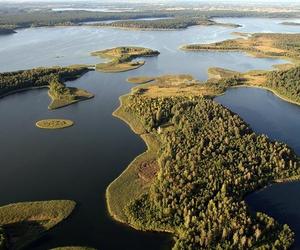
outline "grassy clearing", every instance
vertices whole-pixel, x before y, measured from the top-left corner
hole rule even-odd
[[[211,96],[215,94],[213,89],[205,85],[201,84],[202,82],[195,79],[190,75],[164,75],[155,78],[155,80],[147,84],[142,85],[135,88],[133,90],[134,93],[139,92],[146,96],[154,98],[155,97],[169,97],[174,96],[172,97],[181,96]]]
[[[74,201],[66,200],[54,200],[52,201],[24,202],[12,204],[0,207],[0,224],[4,229],[8,239],[8,245],[9,249],[21,249],[40,237],[44,233],[68,217],[74,209],[76,204]]]
[[[246,33],[236,33],[234,34],[242,37],[240,38],[227,40],[219,42],[208,44],[199,44],[185,45],[180,48],[188,51],[214,50],[215,51],[244,51],[255,57],[270,57],[281,58],[289,60],[298,64],[300,60],[300,53],[298,49],[300,45],[299,41],[300,35],[298,34],[280,34],[276,33],[272,34],[266,33],[256,33],[252,34]]]
[[[228,88],[233,87],[252,87],[261,88],[267,90],[271,92],[278,97],[285,101],[298,105],[300,105],[299,99],[299,95],[297,91],[298,86],[292,84],[297,84],[297,70],[300,68],[294,65],[288,64],[286,65],[281,65],[278,69],[274,71],[262,70],[253,70],[243,73],[228,70],[220,68],[209,68],[210,75],[210,79],[204,84],[209,88],[215,88],[215,86],[218,86],[218,90],[215,91],[215,95],[219,95],[224,93]],[[284,79],[291,76],[295,78],[295,83],[289,83],[285,86],[283,83]],[[274,79],[270,80],[271,73],[278,74],[278,79]],[[277,84],[274,85],[274,80]],[[234,81],[234,84],[230,83]],[[270,82],[273,82],[271,85]]]
[[[91,55],[100,57],[105,58],[111,60],[110,62],[106,63],[101,63],[96,65],[96,70],[108,73],[112,73],[123,72],[136,69],[144,65],[146,63],[143,61],[132,61],[139,57],[150,57],[159,55],[158,51],[146,48],[138,47],[118,47],[116,48],[108,49],[100,51],[92,52]]]
[[[142,84],[151,82],[155,80],[155,78],[151,77],[144,76],[140,76],[138,77],[131,77],[127,79],[127,82],[135,84]]]
[[[213,68],[209,68],[208,71],[209,78],[216,78],[220,79],[226,77],[231,77],[240,73],[238,72],[226,69],[215,67],[211,67]]]
[[[105,63],[97,64],[96,66],[96,70],[107,73],[116,73],[129,71],[134,70],[139,68],[145,64],[145,61],[139,61],[137,62],[118,63],[109,62],[111,63]]]
[[[39,128],[46,129],[60,129],[69,127],[74,125],[74,122],[70,120],[62,119],[44,119],[46,120],[41,120],[36,122],[36,126]]]

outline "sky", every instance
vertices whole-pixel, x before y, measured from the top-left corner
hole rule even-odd
[[[130,2],[138,2],[145,3],[150,2],[148,3],[159,2],[172,2],[172,0],[90,0],[85,2],[125,2],[123,3]],[[0,0],[0,2],[83,2],[83,0]],[[232,2],[243,3],[249,3],[249,1],[250,0],[187,0],[190,2],[222,2],[226,3]],[[277,2],[288,3],[295,2],[296,4],[299,0],[251,0],[250,2],[271,3]],[[179,1],[182,2],[186,2],[183,0]],[[175,1],[179,2],[178,0]]]

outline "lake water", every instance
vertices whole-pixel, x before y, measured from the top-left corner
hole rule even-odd
[[[293,148],[298,155],[300,155],[300,106],[289,103],[279,99],[273,93],[261,89],[251,88],[234,88],[227,91],[225,95],[215,98],[215,100],[241,116],[252,128],[256,133],[268,135],[270,139],[284,142]],[[294,182],[296,183],[278,184],[274,185],[252,194],[248,196],[246,200],[250,207],[256,211],[261,211],[275,218],[281,223],[289,225],[296,234],[296,238],[294,249],[300,249],[300,198],[299,194],[300,186],[300,182]]]
[[[221,21],[243,24],[239,29],[213,26],[209,27],[193,27],[180,31],[135,31],[78,27],[35,28],[19,30],[17,34],[6,36],[0,36],[0,71],[4,72],[41,66],[66,65],[81,63],[98,63],[101,59],[89,56],[91,51],[117,46],[137,45],[157,49],[162,53],[159,57],[146,59],[146,65],[134,71],[114,74],[90,72],[79,79],[67,84],[86,89],[95,94],[95,98],[59,110],[49,111],[47,107],[49,100],[46,90],[37,90],[20,93],[0,99],[0,129],[2,168],[0,179],[0,205],[20,201],[54,199],[72,199],[78,202],[78,207],[72,216],[49,233],[33,246],[40,249],[68,245],[86,245],[102,249],[169,249],[171,244],[169,238],[165,235],[138,232],[115,222],[107,215],[104,196],[107,185],[120,174],[133,158],[145,150],[145,144],[137,135],[133,134],[127,125],[110,115],[119,105],[118,97],[128,92],[132,86],[125,81],[127,77],[139,75],[157,75],[169,73],[189,73],[202,80],[207,79],[207,69],[212,66],[225,67],[234,70],[245,71],[253,69],[270,69],[272,65],[285,62],[280,60],[250,57],[243,53],[230,53],[208,52],[196,53],[177,50],[179,46],[188,43],[207,43],[232,38],[232,31],[258,32],[265,30],[271,32],[299,32],[294,27],[277,24],[284,20],[272,19],[234,18]],[[241,116],[257,133],[265,133],[273,139],[284,141],[294,148],[300,154],[299,107],[282,101],[269,92],[262,90],[241,88],[230,90],[217,100]],[[287,201],[276,196],[279,188],[283,193],[287,188],[295,190],[293,199],[297,199],[297,184],[288,184],[275,186],[253,195],[249,202],[254,209],[264,210],[262,199],[276,200],[272,211],[280,211],[273,216],[281,221],[280,210],[283,206],[285,210],[298,208],[300,212],[299,202],[286,209]],[[73,119],[76,125],[65,130],[49,131],[37,129],[34,125],[35,121],[51,117]],[[290,210],[288,219],[297,226],[292,228],[300,235],[299,224],[299,211]]]

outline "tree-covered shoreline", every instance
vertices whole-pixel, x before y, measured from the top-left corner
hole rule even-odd
[[[48,93],[52,100],[49,106],[49,109],[55,109],[59,108],[84,100],[92,98],[94,95],[84,90],[80,89],[67,87],[63,82],[74,80],[80,77],[84,74],[89,71],[88,67],[84,66],[74,66],[70,67],[61,67],[43,68],[39,68],[28,70],[15,71],[15,72],[0,73],[0,98],[10,94],[30,89],[48,87],[49,89]]]
[[[243,120],[225,108],[211,100],[198,96],[156,96],[152,97],[146,94],[149,88],[156,83],[151,83],[140,87],[136,87],[134,91],[122,99],[122,105],[117,114],[135,128],[140,127],[143,135],[147,134],[158,138],[159,144],[156,159],[159,165],[159,170],[153,181],[145,187],[145,191],[137,196],[131,196],[126,205],[117,209],[113,208],[114,218],[118,219],[118,211],[123,211],[122,220],[139,230],[163,231],[172,232],[175,236],[175,242],[174,249],[255,249],[259,248],[268,249],[274,247],[278,249],[287,249],[293,242],[293,233],[287,225],[280,225],[273,219],[263,213],[251,214],[243,199],[245,195],[273,183],[278,180],[300,175],[300,164],[298,156],[285,144],[271,141],[265,136],[255,134]],[[114,200],[110,198],[122,183],[126,183],[126,179],[130,172],[135,172],[140,162],[132,163],[124,175],[115,180],[108,190],[108,204]]]
[[[175,17],[173,18],[154,20],[132,20],[118,21],[107,23],[102,23],[94,24],[91,26],[100,27],[104,27],[121,28],[130,29],[153,30],[172,30],[185,29],[191,26],[197,26],[195,25],[204,26],[210,26],[214,25],[217,26],[232,27],[236,28],[241,26],[236,24],[223,23],[219,23],[209,19],[205,18],[182,17]]]

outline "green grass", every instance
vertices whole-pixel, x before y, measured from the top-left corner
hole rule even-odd
[[[140,76],[138,77],[131,77],[127,79],[127,82],[135,84],[142,84],[151,82],[155,80],[155,78],[151,77],[144,76]]]
[[[51,201],[23,202],[8,205],[0,207],[0,225],[2,225],[9,240],[9,249],[21,249],[40,237],[44,233],[68,217],[74,209],[76,204],[74,201],[66,200],[55,200]]]
[[[62,119],[44,119],[46,120],[41,120],[36,122],[36,126],[39,128],[46,129],[59,129],[66,128],[72,126],[73,126],[74,122],[70,120]]]
[[[64,90],[56,90],[56,89],[52,87],[51,88],[52,84],[51,82],[50,87],[48,93],[49,96],[52,100],[48,107],[50,109],[56,109],[64,107],[75,103],[93,98],[94,96],[93,94],[85,90],[72,87],[67,87],[63,84],[60,83],[61,87]]]
[[[97,64],[96,66],[96,70],[106,73],[116,73],[129,71],[137,69],[145,64],[145,62],[143,61],[139,61],[137,62],[119,63],[105,63]]]
[[[119,177],[112,182],[108,187],[106,191],[106,198],[109,212],[112,217],[118,221],[124,223],[129,223],[125,210],[126,205],[147,191],[150,185],[145,184],[138,176],[138,167],[144,162],[152,161],[157,158],[157,150],[160,148],[158,139],[154,134],[144,133],[146,132],[141,122],[137,117],[130,113],[126,111],[126,105],[128,96],[122,96],[121,99],[121,106],[115,111],[113,115],[121,119],[128,124],[135,133],[140,135],[145,142],[147,146],[147,151],[136,157]]]

